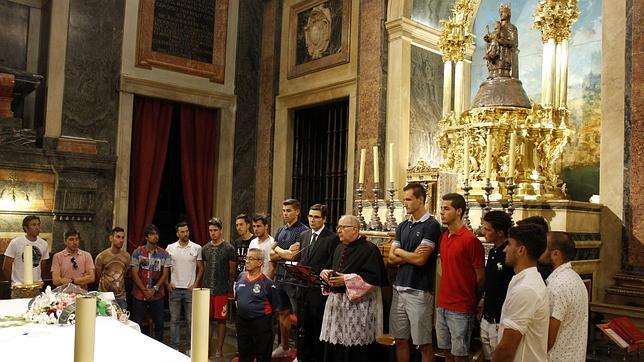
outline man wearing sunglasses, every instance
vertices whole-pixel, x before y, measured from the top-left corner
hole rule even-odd
[[[85,289],[95,280],[94,263],[91,255],[87,252],[79,249],[80,239],[80,233],[74,229],[70,229],[64,235],[64,241],[65,249],[55,254],[53,257],[51,269],[54,286],[65,285],[69,283],[75,284]]]

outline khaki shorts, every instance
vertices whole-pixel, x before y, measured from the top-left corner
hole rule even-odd
[[[433,314],[434,307],[433,302],[433,296],[430,292],[417,290],[411,290],[399,291],[394,288],[393,291],[389,322],[390,330],[390,334],[397,339],[409,339],[410,335],[414,345],[424,345],[432,343],[432,336]]]

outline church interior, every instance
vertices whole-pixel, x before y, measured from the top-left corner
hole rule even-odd
[[[480,227],[482,215],[491,210],[507,211],[515,222],[530,216],[544,216],[553,231],[570,232],[578,250],[572,264],[588,288],[591,325],[624,315],[644,330],[644,187],[639,177],[644,171],[644,2],[635,0],[250,0],[178,1],[156,0],[0,0],[0,262],[10,240],[24,234],[21,222],[26,215],[39,215],[42,224],[40,236],[48,242],[51,254],[63,249],[63,234],[72,227],[81,233],[81,248],[94,256],[109,246],[108,234],[115,225],[125,228],[129,252],[142,243],[144,226],[153,222],[160,229],[160,247],[176,241],[174,225],[183,219],[189,223],[193,242],[208,243],[208,219],[215,216],[222,220],[225,240],[234,240],[236,215],[263,213],[271,218],[271,234],[281,226],[282,200],[298,198],[304,211],[317,202],[328,206],[327,223],[334,231],[340,216],[353,213],[361,219],[363,233],[386,254],[396,225],[407,217],[400,197],[406,182],[419,181],[428,188],[428,210],[438,218],[441,195],[454,191],[467,197],[466,221],[473,231]],[[501,4],[508,3],[519,50],[509,55],[494,37]],[[0,299],[8,299],[12,289],[9,278],[0,278]],[[43,282],[51,282],[50,268],[43,267]]]

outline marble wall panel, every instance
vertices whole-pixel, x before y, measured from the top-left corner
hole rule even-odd
[[[258,128],[257,117],[259,106],[259,88],[257,82],[260,70],[260,54],[262,34],[262,27],[256,25],[262,23],[263,2],[240,2],[239,17],[238,22],[239,26],[235,86],[238,105],[235,126],[235,141],[233,173],[233,193],[235,201],[232,205],[232,217],[242,213],[253,214],[255,203],[255,172]]]
[[[441,151],[436,140],[436,136],[438,132],[438,122],[441,118],[442,110],[443,84],[443,62],[440,55],[412,45],[411,56],[410,107],[409,164],[413,165],[421,159],[435,166],[439,166],[442,161]]]
[[[124,1],[71,0],[70,7],[67,48],[65,66],[65,84],[63,102],[62,135],[108,141],[108,152],[114,155],[116,137],[118,110],[118,84],[120,73],[121,54],[123,31]]]
[[[0,0],[0,48],[2,51],[0,54],[0,65],[11,68],[25,71],[27,68],[27,43],[29,20],[29,7],[6,0]]]
[[[451,11],[456,0],[413,0],[411,19],[414,20],[439,30],[440,25],[439,20],[446,19],[451,15]]]

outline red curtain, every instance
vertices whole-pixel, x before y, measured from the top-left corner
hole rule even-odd
[[[214,188],[217,166],[218,134],[218,113],[216,109],[210,109],[182,103],[180,111],[181,159],[183,193],[188,216],[192,240],[202,245],[209,241],[207,222],[213,215]]]
[[[128,251],[132,252],[143,240],[143,231],[146,225],[152,222],[155,213],[167,150],[172,116],[172,102],[158,99],[135,97],[134,102],[133,132],[132,137],[131,157],[128,229]]]

